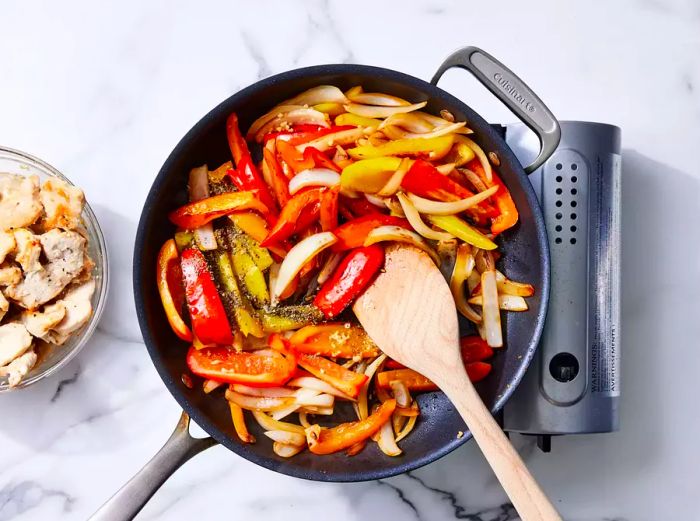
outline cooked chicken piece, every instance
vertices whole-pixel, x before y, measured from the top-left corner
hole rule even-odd
[[[38,237],[28,230],[24,228],[14,229],[13,233],[16,243],[17,251],[15,254],[15,261],[21,265],[22,269],[25,274],[43,269],[39,260],[41,252],[41,244]]]
[[[6,366],[0,368],[0,375],[8,375],[8,381],[9,387],[14,387],[20,383],[21,381],[35,365],[37,360],[37,354],[33,351],[27,351]]]
[[[18,285],[8,287],[5,291],[5,296],[13,300],[26,309],[33,310],[57,296],[83,269],[85,258],[86,239],[76,232],[55,229],[39,236],[46,257],[48,262],[42,270],[29,273]]]
[[[0,321],[2,320],[9,309],[9,303],[1,292],[0,293]]]
[[[83,268],[79,274],[73,279],[72,284],[79,284],[87,281],[91,279],[93,270],[95,266],[94,262],[86,252],[84,259],[84,264]]]
[[[11,253],[15,250],[16,246],[14,235],[12,232],[0,231],[0,264],[3,263],[7,255]]]
[[[55,303],[44,307],[43,311],[24,311],[20,318],[22,323],[33,336],[44,339],[49,331],[62,321],[66,315],[66,307],[60,300]]]
[[[59,179],[49,179],[42,185],[39,197],[44,208],[45,215],[38,225],[44,230],[48,230],[54,228],[73,229],[79,226],[81,221],[80,217],[84,202],[84,195],[82,190]]]
[[[56,302],[65,306],[66,313],[62,321],[49,332],[45,339],[54,344],[63,344],[71,334],[80,328],[88,321],[92,314],[91,298],[95,290],[95,281],[92,279],[87,282],[70,288],[62,299]]]
[[[0,286],[10,286],[17,285],[21,281],[22,273],[20,268],[13,264],[7,263],[3,265],[0,265]]]
[[[6,365],[29,349],[32,343],[32,337],[22,323],[12,322],[4,325],[0,326],[0,366]]]
[[[43,208],[39,199],[39,180],[37,176],[26,176],[3,173],[0,176],[0,230],[7,230],[29,226],[35,222],[42,212]]]

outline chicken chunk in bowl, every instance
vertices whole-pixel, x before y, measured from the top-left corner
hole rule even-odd
[[[86,203],[83,192],[49,165],[24,153],[0,147],[0,391],[28,385],[54,372],[67,363],[84,345],[94,330],[102,310],[107,287],[107,264],[104,240],[92,210]]]

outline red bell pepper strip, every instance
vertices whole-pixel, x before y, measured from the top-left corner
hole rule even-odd
[[[474,160],[466,166],[471,170],[477,174],[488,187],[496,185],[500,188],[497,191],[492,197],[500,214],[493,218],[491,225],[491,231],[493,235],[497,235],[510,228],[516,224],[518,220],[518,212],[515,204],[507,188],[496,172],[492,170],[492,181],[487,179],[481,163],[477,160]]]
[[[381,214],[374,214],[356,218],[349,221],[338,227],[334,232],[338,240],[331,248],[335,253],[362,246],[369,233],[374,229],[380,226],[389,225],[400,226],[410,230],[412,229],[408,221],[403,218]]]
[[[366,375],[351,371],[325,358],[317,356],[304,354],[298,354],[297,364],[316,377],[328,383],[342,392],[353,398],[357,397],[362,387],[368,378]]]
[[[263,156],[270,173],[273,192],[277,201],[279,207],[283,208],[291,198],[288,187],[288,181],[286,177],[283,173],[275,155],[274,152],[265,147],[263,149]]]
[[[384,249],[378,245],[369,245],[371,246],[357,248],[349,252],[337,267],[330,277],[322,286],[314,300],[314,305],[322,311],[328,319],[336,317],[354,301],[372,281],[374,277],[384,264]]]
[[[333,187],[322,193],[320,203],[319,219],[322,231],[332,231],[338,227],[338,203],[339,187]]]
[[[465,364],[484,361],[492,357],[494,353],[493,349],[478,335],[464,336],[460,340],[460,344],[462,359]]]
[[[257,191],[242,191],[238,192],[228,192],[189,203],[170,213],[168,217],[172,223],[181,228],[193,230],[215,219],[232,213],[236,211],[249,210],[256,210],[264,215],[270,214],[268,208],[259,200]]]
[[[400,381],[404,383],[410,391],[435,391],[439,389],[430,379],[411,369],[406,368],[380,372],[376,375],[377,379],[377,385],[384,389],[389,389],[391,381]],[[484,379],[491,372],[491,364],[484,362],[472,362],[465,365],[467,373],[471,381],[475,383]]]
[[[341,207],[347,209],[352,217],[362,217],[368,215],[383,215],[383,212],[375,205],[369,202],[366,198],[362,197],[352,198],[344,196],[341,196],[340,200],[341,202]]]
[[[475,194],[449,177],[441,174],[432,164],[423,160],[416,160],[404,177],[401,184],[404,189],[419,196],[442,201],[453,201],[470,197]],[[498,215],[497,211],[492,207],[484,202],[472,208],[467,212],[475,218],[478,222],[483,223],[487,219]]]
[[[269,387],[283,385],[289,380],[296,371],[296,356],[291,352],[284,352],[276,356],[270,353],[260,354],[254,352],[239,352],[227,347],[211,347],[200,349],[190,347],[187,356],[187,365],[194,374],[209,379],[222,382],[243,384],[258,387]]]
[[[258,190],[258,196],[261,202],[267,206],[271,212],[275,212],[276,206],[267,186],[252,160],[249,150],[239,128],[237,115],[233,113],[228,117],[226,125],[229,146],[236,165],[236,169],[226,172],[239,190]]]
[[[313,188],[295,194],[283,208],[275,225],[262,242],[261,245],[265,247],[269,245],[278,243],[288,238],[301,230],[304,224],[308,227],[309,223],[305,223],[301,222],[302,218],[301,213],[310,205],[319,205],[322,192],[326,188]]]
[[[365,419],[353,422],[345,423],[332,428],[322,428],[318,425],[314,425],[305,431],[310,452],[320,455],[334,453],[351,447],[366,440],[375,434],[385,423],[389,421],[396,408],[396,400],[388,399],[376,411]]]
[[[188,342],[192,342],[193,338],[192,332],[183,320],[180,314],[184,297],[182,287],[182,278],[176,245],[174,239],[169,239],[162,246],[158,256],[157,267],[157,284],[163,307],[168,321],[175,334],[181,339]],[[178,292],[181,296],[176,293],[176,289]]]
[[[277,141],[277,149],[283,161],[296,173],[313,168],[315,166],[313,158],[309,156],[307,157],[294,146],[285,141]]]
[[[217,344],[230,345],[233,341],[232,330],[212,276],[206,261],[201,251],[195,248],[188,248],[181,253],[181,266],[186,298],[194,334],[202,344],[207,345]]]
[[[320,168],[326,168],[334,171],[340,173],[342,170],[335,162],[330,159],[320,151],[313,147],[308,147],[304,150],[303,155],[304,159],[311,159],[313,162],[315,167]]]

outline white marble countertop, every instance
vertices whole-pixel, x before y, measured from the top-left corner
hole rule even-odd
[[[698,225],[700,164],[695,156],[700,146],[700,8],[695,0],[557,1],[479,3],[442,0],[399,1],[217,2],[115,2],[7,0],[2,3],[0,51],[0,143],[35,154],[56,166],[85,190],[106,234],[111,260],[111,295],[98,332],[84,352],[57,376],[28,389],[0,397],[0,521],[85,519],[159,449],[178,419],[179,408],[160,381],[145,350],[135,316],[131,283],[132,244],[142,203],[153,178],[173,146],[202,115],[230,94],[262,77],[299,66],[335,62],[353,62],[386,66],[428,79],[448,52],[467,44],[482,46],[522,75],[559,118],[615,123],[623,128],[623,377],[620,433],[554,439],[552,454],[539,453],[529,440],[515,436],[531,468],[568,521],[697,519],[700,417],[698,413],[700,260]],[[155,496],[138,519],[178,520],[220,518],[270,520],[332,519],[337,520],[391,519],[505,521],[517,518],[472,442],[445,458],[416,472],[383,481],[348,485],[304,482],[259,468],[218,446],[189,461]],[[493,121],[512,121],[512,116],[472,79],[455,71],[442,84]]]

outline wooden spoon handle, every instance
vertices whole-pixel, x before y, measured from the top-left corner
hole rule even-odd
[[[458,379],[453,373],[451,381],[442,387],[465,421],[484,455],[523,521],[561,521],[561,518],[495,420],[490,412],[485,406],[472,384],[466,376]]]

